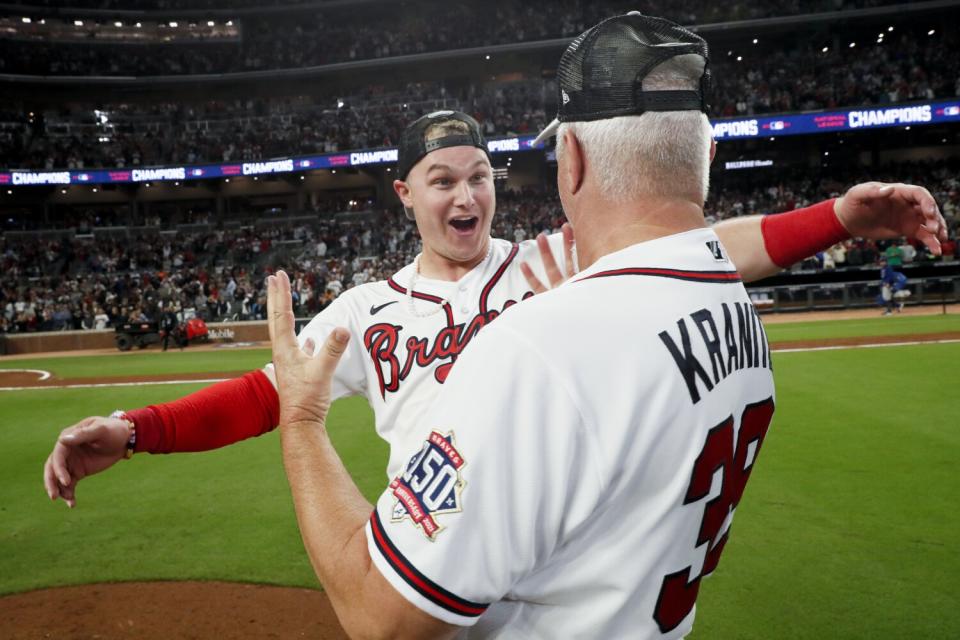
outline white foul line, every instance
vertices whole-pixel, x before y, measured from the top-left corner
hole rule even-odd
[[[771,347],[771,351],[778,353],[788,353],[807,352],[837,350],[890,347],[905,346],[926,345],[956,343],[960,341],[960,339],[945,339],[943,340],[917,341],[911,341],[884,343],[878,343],[851,345],[841,345],[814,347],[786,349],[778,349],[775,347]]]
[[[156,385],[167,385],[196,383],[201,384],[210,384],[220,382],[228,379],[189,379],[187,380],[145,381],[137,381],[106,383],[91,383],[56,385],[32,386],[6,387],[0,387],[0,391],[13,391],[47,389],[67,389],[90,388],[99,388],[122,387]],[[0,369],[0,373],[11,370]]]
[[[148,381],[117,382],[111,383],[92,383],[57,385],[5,387],[0,387],[0,391],[13,391],[45,389],[106,388],[157,385],[192,384],[211,384],[223,381],[227,379],[187,379],[185,380]],[[793,353],[872,348],[958,343],[960,339],[946,339],[931,341],[909,341],[889,343],[878,343],[854,345],[844,345],[783,349],[771,347],[771,351],[777,353]],[[21,369],[0,369],[0,374],[6,371],[19,372],[34,372],[47,374],[39,380],[44,380],[50,378],[50,373],[41,370]]]

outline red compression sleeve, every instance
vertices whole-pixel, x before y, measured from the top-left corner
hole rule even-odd
[[[843,227],[834,211],[835,198],[811,206],[783,213],[764,216],[761,221],[761,231],[765,247],[771,260],[780,267],[786,268],[799,261],[850,237],[849,232]]]
[[[258,370],[235,379],[220,382],[177,400],[126,412],[136,425],[136,452],[163,453],[204,451],[222,447],[252,437],[258,436],[275,428],[279,421],[279,398],[274,386],[264,373]]]

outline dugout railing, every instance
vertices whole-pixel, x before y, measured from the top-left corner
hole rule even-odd
[[[751,297],[759,312],[776,313],[865,308],[874,307],[881,311],[883,307],[880,279],[833,282],[770,286],[747,286]],[[895,304],[902,302],[905,306],[928,305],[946,305],[960,303],[960,275],[908,279],[906,290],[910,292],[908,296],[895,298]]]

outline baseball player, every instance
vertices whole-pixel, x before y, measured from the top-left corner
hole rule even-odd
[[[907,276],[899,271],[884,258],[880,259],[881,272],[880,277],[880,292],[877,297],[878,304],[884,307],[884,316],[891,315],[895,306],[898,312],[902,312],[906,299],[912,294],[907,287]]]
[[[572,232],[515,244],[488,236],[496,206],[490,159],[479,125],[467,115],[449,110],[430,114],[411,124],[402,137],[399,153],[399,178],[393,185],[409,214],[414,217],[422,239],[422,254],[386,281],[367,283],[345,291],[307,325],[298,338],[305,349],[320,344],[334,326],[345,326],[355,336],[342,360],[333,383],[334,398],[363,394],[374,409],[376,431],[391,444],[387,473],[392,478],[405,461],[406,452],[420,437],[418,421],[464,350],[487,325],[512,306],[573,273]],[[271,364],[266,369],[211,386],[177,401],[117,413],[114,417],[89,417],[63,431],[44,467],[44,482],[48,495],[74,505],[77,481],[102,470],[135,451],[157,453],[210,450],[271,431],[278,423],[278,403]],[[890,186],[885,193],[875,183],[852,188],[846,197],[784,214],[733,219],[716,226],[718,240],[711,248],[718,256],[729,255],[745,280],[759,279],[854,234],[881,237],[904,235],[923,238],[934,253],[940,251],[937,226],[942,218],[927,193],[922,215],[917,213],[915,187]]]
[[[732,517],[763,444],[774,410],[772,367],[765,332],[736,269],[702,216],[713,144],[706,115],[707,45],[699,36],[671,22],[633,13],[604,21],[575,40],[561,58],[558,73],[560,116],[540,137],[558,135],[558,185],[563,208],[576,233],[580,271],[572,280],[506,313],[482,333],[458,361],[432,406],[418,418],[422,441],[373,507],[360,496],[327,439],[324,422],[333,372],[354,339],[347,330],[335,328],[315,358],[302,352],[294,337],[288,278],[282,272],[268,282],[271,334],[279,388],[282,449],[302,535],[314,567],[349,635],[377,638],[401,628],[405,637],[449,637],[461,628],[468,638],[680,638],[691,630],[700,581],[716,567],[728,536]]]

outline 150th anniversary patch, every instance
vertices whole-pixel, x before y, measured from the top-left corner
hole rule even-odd
[[[391,522],[401,522],[408,519],[423,532],[432,542],[444,528],[436,520],[437,516],[461,511],[461,493],[465,485],[460,472],[465,462],[456,448],[453,433],[442,434],[434,430],[417,454],[411,459],[405,471],[391,482],[390,488],[397,500],[392,512]]]

